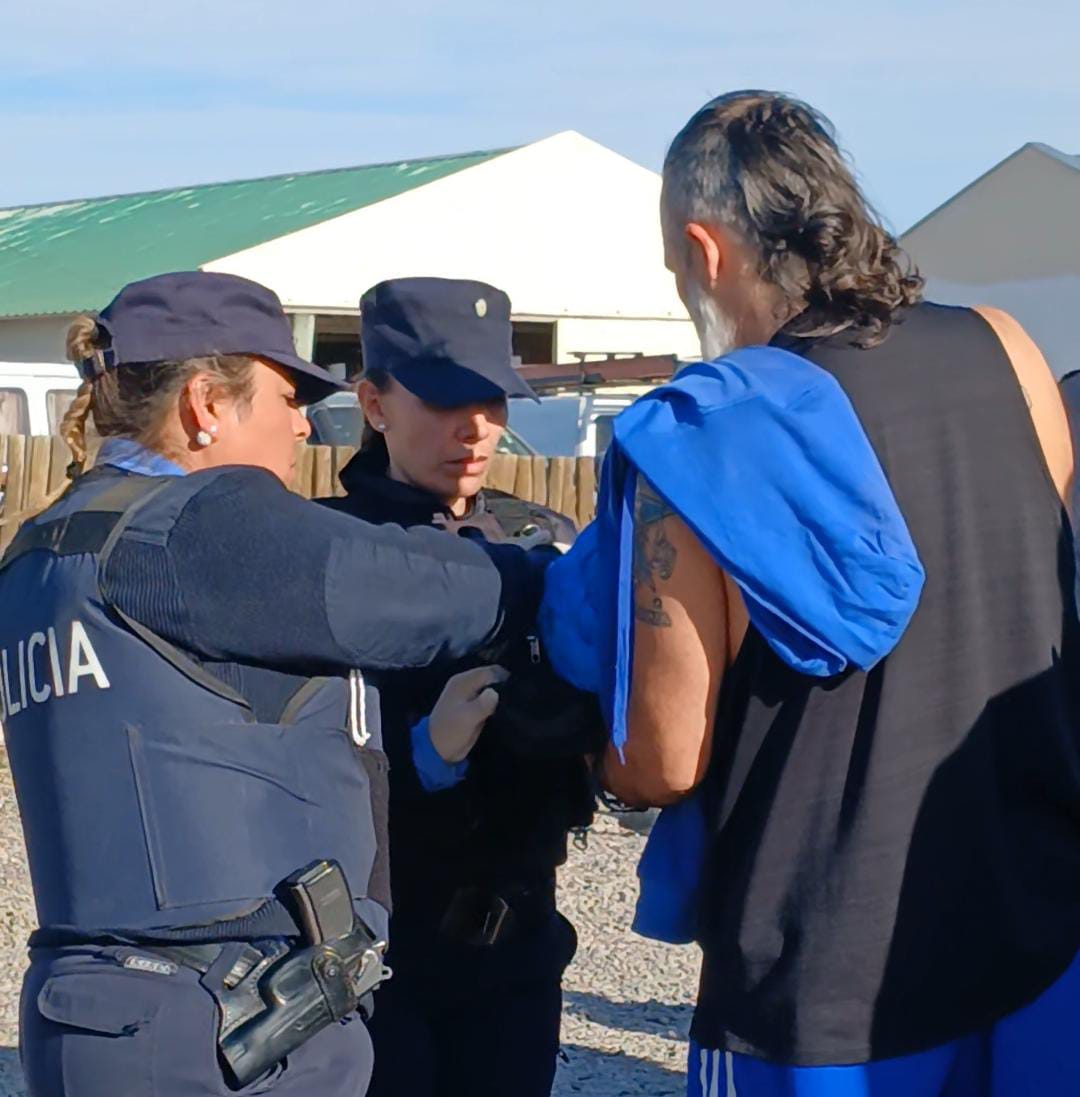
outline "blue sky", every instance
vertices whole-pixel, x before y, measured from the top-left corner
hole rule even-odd
[[[1080,4],[1058,0],[947,0],[790,2],[591,0],[504,1],[364,0],[186,0],[182,5],[144,0],[28,0],[4,11],[0,74],[0,206],[519,144],[564,129],[576,129],[647,166],[659,168],[666,144],[692,111],[714,94],[746,85],[787,90],[808,100],[832,117],[871,197],[895,229],[903,229],[1026,141],[1037,140],[1080,154]]]

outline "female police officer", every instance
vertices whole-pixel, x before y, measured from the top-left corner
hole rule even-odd
[[[64,425],[77,459],[85,456],[82,426],[89,411],[105,440],[96,466],[42,514],[24,524],[0,566],[0,710],[20,806],[39,917],[22,998],[22,1057],[31,1097],[133,1097],[254,1092],[352,1097],[364,1091],[371,1068],[369,1039],[355,1012],[361,997],[382,975],[379,949],[388,903],[383,823],[385,770],[373,697],[355,668],[401,667],[461,656],[531,620],[535,568],[521,551],[481,548],[430,532],[368,527],[287,492],[295,444],[308,434],[299,404],[335,384],[327,373],[294,355],[287,318],[270,290],[220,273],[179,273],[130,284],[95,321],[84,317],[73,326],[68,345],[86,380]]]
[[[407,671],[379,677],[387,746],[392,762],[391,797],[395,978],[381,995],[372,1027],[377,1063],[372,1094],[414,1097],[549,1094],[558,1050],[562,974],[575,949],[574,929],[555,909],[554,868],[565,859],[567,830],[591,818],[592,801],[579,733],[597,726],[553,680],[532,695],[539,729],[514,704],[513,691],[534,669],[528,655],[508,683],[498,687],[504,698],[493,718],[500,672],[489,667],[469,668],[447,681],[446,671]],[[483,283],[425,278],[384,281],[362,300],[362,337],[365,372],[359,391],[369,425],[366,444],[341,475],[348,497],[327,502],[368,521],[437,526],[502,542],[530,528],[546,527],[558,543],[574,539],[573,522],[550,510],[480,486],[507,419],[507,396],[534,396],[511,366],[510,309],[507,295]],[[524,757],[522,741],[536,732],[543,743]],[[471,750],[489,716],[492,720],[475,750]]]

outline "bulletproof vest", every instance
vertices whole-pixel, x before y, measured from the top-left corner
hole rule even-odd
[[[296,933],[295,923],[273,894],[281,880],[317,858],[336,859],[344,868],[359,913],[384,933],[389,902],[385,856],[386,768],[378,725],[377,704],[358,672],[342,677],[311,677],[296,690],[275,723],[258,722],[248,701],[186,654],[108,602],[100,577],[121,533],[163,545],[188,500],[211,477],[142,477],[102,469],[81,478],[58,503],[22,527],[0,564],[0,711],[22,819],[40,925],[91,935],[107,931],[146,938],[243,936]],[[159,597],[170,598],[169,576],[161,575]]]

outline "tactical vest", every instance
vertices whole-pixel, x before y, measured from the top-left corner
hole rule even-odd
[[[0,564],[0,710],[23,826],[40,925],[90,935],[106,932],[145,938],[222,938],[296,933],[295,924],[273,891],[288,874],[318,858],[337,859],[350,882],[357,910],[378,933],[385,932],[389,902],[385,834],[387,768],[379,731],[377,699],[357,671],[348,676],[309,679],[294,693],[275,724],[258,722],[248,701],[186,654],[108,602],[99,579],[121,532],[163,545],[184,506],[209,477],[143,477],[102,470],[84,476],[58,503],[22,527]],[[168,575],[161,576],[161,597],[170,597]]]

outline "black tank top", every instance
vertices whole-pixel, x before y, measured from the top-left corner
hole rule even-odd
[[[987,1025],[1031,1001],[1064,971],[1080,947],[1080,705],[1077,700],[1077,622],[1072,596],[1072,536],[1009,360],[988,324],[971,311],[925,304],[910,310],[875,349],[858,349],[847,336],[792,347],[835,376],[850,397],[890,481],[928,574],[920,606],[896,650],[873,671],[815,680],[790,671],[752,627],[723,686],[713,761],[704,791],[712,833],[700,919],[705,970],[692,1034],[703,1045],[804,1065],[855,1063],[925,1050]]]

